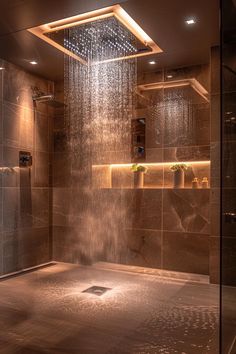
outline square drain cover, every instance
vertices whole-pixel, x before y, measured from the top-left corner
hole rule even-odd
[[[99,296],[103,295],[103,294],[109,290],[111,290],[111,288],[104,287],[98,286],[93,286],[81,292],[86,293],[88,293],[93,294]]]

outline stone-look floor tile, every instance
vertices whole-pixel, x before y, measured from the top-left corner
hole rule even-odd
[[[208,239],[210,240],[209,247],[209,253],[210,251],[209,258],[209,268],[210,282],[214,284],[219,284],[220,280],[220,237],[212,237],[212,236]]]
[[[116,271],[97,269],[95,265],[90,267],[65,264],[59,264],[9,279],[0,283],[0,327],[0,350],[5,353],[42,353],[50,351],[51,354],[89,354],[93,353],[100,354],[108,353],[115,354],[145,353],[156,354],[165,351],[171,353],[177,352],[181,353],[198,354],[206,352],[210,354],[217,354],[216,346],[211,342],[218,338],[218,317],[219,313],[218,288],[207,284],[194,284],[186,282],[178,282],[159,277]],[[102,297],[82,292],[93,285],[111,288]]]
[[[161,230],[162,225],[161,224],[162,194],[162,190],[152,189],[145,189],[141,190],[132,190],[122,191],[122,200],[126,209],[127,214],[126,217],[126,222],[127,228],[150,229]]]
[[[173,190],[164,190],[163,207],[163,229],[165,230],[183,232],[195,232],[197,233],[208,234],[210,230],[209,211],[209,190],[193,190],[175,189]]]
[[[142,267],[161,268],[161,237],[162,239],[161,231],[152,230],[136,229],[132,229],[128,230],[124,230],[127,238],[127,254],[125,263],[131,265],[141,266]]]
[[[171,232],[163,232],[163,265],[164,269],[193,273],[204,274],[209,274],[209,238],[207,235],[203,235],[195,233]]]
[[[180,147],[172,147],[163,149],[164,153],[164,161],[167,162],[175,162],[181,161],[179,162],[186,161],[205,161],[210,160],[210,147],[211,146],[208,145],[204,146],[200,146]]]
[[[3,236],[3,268],[4,274],[16,271],[22,269],[26,268],[50,261],[49,246],[49,228],[36,228],[34,229],[24,229],[18,230],[14,232],[5,232]]]

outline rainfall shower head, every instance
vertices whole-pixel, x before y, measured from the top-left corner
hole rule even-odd
[[[162,52],[160,48],[142,29],[129,15],[120,5],[115,5],[109,7],[57,21],[27,30],[58,49],[64,53],[70,56],[84,64],[89,64],[113,61],[155,54]]]
[[[55,98],[53,94],[45,94],[40,91],[37,87],[33,87],[31,88],[33,93],[32,95],[32,99],[34,103],[43,103],[55,108],[59,108],[65,106],[64,103],[60,102],[55,100]]]
[[[36,95],[32,97],[33,101],[37,102],[44,103],[51,101],[55,100],[54,99],[54,95],[50,94],[48,95]]]

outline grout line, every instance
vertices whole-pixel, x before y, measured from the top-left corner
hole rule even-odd
[[[236,352],[234,351],[233,353],[233,351],[235,348],[234,347],[236,343],[236,335],[233,340],[229,349],[228,354],[233,354]]]

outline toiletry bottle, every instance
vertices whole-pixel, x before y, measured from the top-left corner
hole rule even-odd
[[[208,178],[207,177],[203,177],[202,182],[202,188],[208,188]]]
[[[199,188],[199,182],[197,177],[195,177],[192,182],[192,188],[195,189]]]

